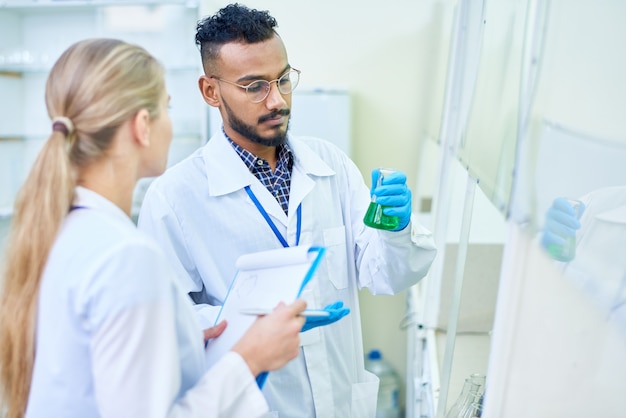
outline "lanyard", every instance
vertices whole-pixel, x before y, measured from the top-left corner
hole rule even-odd
[[[270,217],[251,190],[249,185],[244,188],[253,202],[268,224],[278,239],[284,247],[289,247],[289,246],[286,240],[278,230],[276,226]],[[301,204],[298,205],[297,212],[297,219],[296,242],[296,247],[299,243],[301,231]]]

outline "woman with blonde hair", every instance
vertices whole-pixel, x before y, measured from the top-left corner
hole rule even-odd
[[[131,223],[130,214],[134,186],[139,178],[160,175],[165,168],[172,131],[163,68],[145,49],[113,39],[92,39],[76,43],[66,50],[52,68],[46,84],[46,104],[53,128],[17,198],[11,233],[7,243],[0,310],[0,389],[9,417],[149,417],[200,416],[255,417],[268,411],[254,377],[264,370],[275,370],[297,356],[304,301],[278,306],[274,313],[258,319],[239,342],[209,371],[204,370],[204,340],[221,335],[226,323],[202,332],[187,296],[178,289],[160,249]]]

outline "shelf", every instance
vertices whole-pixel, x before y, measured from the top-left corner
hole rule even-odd
[[[0,77],[20,78],[22,77],[22,73],[21,71],[11,70],[0,69]]]
[[[26,139],[24,136],[20,135],[0,135],[0,142],[20,142],[25,140]]]
[[[169,113],[173,128],[173,137],[168,156],[168,166],[180,161],[204,143],[206,116],[197,89],[197,79],[203,72],[199,54],[192,40],[199,16],[200,0],[0,0],[0,90],[3,94],[0,104],[0,220],[0,247],[3,226],[11,221],[13,210],[10,206],[17,193],[18,185],[52,132],[43,97],[46,81],[54,64],[67,47],[82,39],[96,37],[117,38],[143,47],[155,57],[164,68],[167,89],[173,96]]]
[[[47,67],[39,66],[35,67],[14,65],[6,66],[0,65],[0,77],[21,78],[25,75],[31,74],[34,75],[48,74],[52,67]],[[200,65],[189,65],[187,66],[165,67],[166,76],[179,73],[190,72],[195,72],[200,73],[203,71]]]
[[[95,7],[118,6],[147,5],[182,5],[188,8],[198,8],[198,1],[194,0],[38,0],[27,1],[23,0],[0,0],[0,10],[4,9],[17,10],[23,10],[49,8],[90,8]]]
[[[7,66],[5,67],[0,67],[0,77],[19,78],[23,78],[24,75],[31,74],[47,74],[50,70],[50,68],[40,67],[35,67],[13,66]]]
[[[0,206],[0,219],[7,219],[12,217],[13,213],[13,208],[9,206]]]

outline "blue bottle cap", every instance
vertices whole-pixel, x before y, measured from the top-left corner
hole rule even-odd
[[[382,355],[380,351],[376,349],[372,349],[368,354],[368,359],[371,360],[378,360],[382,358]]]

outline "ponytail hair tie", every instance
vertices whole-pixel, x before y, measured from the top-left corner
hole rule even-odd
[[[63,133],[66,138],[75,130],[73,124],[69,118],[65,117],[55,117],[52,121],[52,130],[57,131]]]

